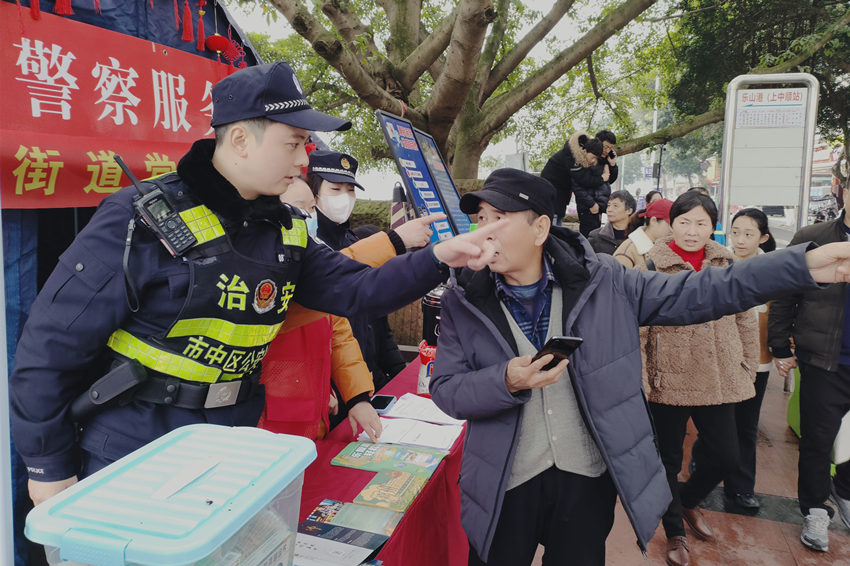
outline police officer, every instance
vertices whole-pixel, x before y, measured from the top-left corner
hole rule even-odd
[[[110,195],[62,256],[34,304],[18,346],[15,371],[10,378],[12,424],[15,443],[28,468],[30,495],[36,504],[113,461],[177,427],[200,422],[237,426],[256,426],[265,401],[258,381],[259,365],[294,299],[306,307],[343,316],[362,313],[378,317],[415,300],[444,279],[449,266],[483,267],[495,252],[487,239],[492,230],[476,231],[388,261],[383,267],[373,269],[349,259],[309,237],[302,215],[280,204],[279,197],[308,162],[304,147],[310,131],[348,130],[349,122],[312,110],[289,64],[281,62],[239,70],[212,87],[214,139],[197,140],[172,173]],[[69,413],[75,398],[103,405],[85,419]],[[103,375],[120,376],[114,383],[91,385]],[[122,395],[123,384],[142,383]]]

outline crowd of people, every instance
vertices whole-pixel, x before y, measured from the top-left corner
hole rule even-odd
[[[199,140],[181,160],[176,172],[150,182],[196,239],[180,253],[164,245],[154,225],[142,223],[134,186],[110,195],[64,255],[31,309],[10,381],[13,434],[29,473],[29,493],[36,504],[174,428],[198,422],[261,428],[319,439],[347,416],[354,435],[361,429],[376,442],[382,423],[368,400],[404,366],[384,316],[448,279],[430,394],[447,414],[468,421],[461,472],[462,522],[470,543],[469,564],[529,565],[539,544],[545,545],[544,563],[605,564],[605,545],[619,497],[644,551],[660,522],[668,539],[667,564],[689,564],[687,525],[701,541],[715,537],[699,505],[721,481],[729,501],[743,510],[758,511],[755,483],[758,420],[772,360],[783,375],[798,365],[801,371],[800,507],[805,518],[801,541],[813,550],[828,550],[829,498],[850,525],[850,464],[839,465],[834,482],[829,477],[830,447],[850,403],[850,316],[845,283],[850,279],[850,223],[841,218],[801,230],[787,250],[777,251],[764,214],[753,207],[737,212],[729,229],[729,249],[712,240],[719,211],[705,191],[689,190],[672,201],[653,191],[639,204],[628,191],[610,191],[618,173],[613,132],[575,133],[538,176],[508,167],[490,173],[481,189],[461,197],[460,209],[477,218],[477,230],[431,245],[433,214],[389,231],[349,225],[358,189],[356,158],[338,151],[307,150],[309,131],[345,130],[350,123],[311,109],[289,65],[281,62],[239,70],[213,86],[215,140]],[[584,341],[571,356],[535,355],[555,336],[578,336]],[[688,419],[698,430],[688,482],[678,484]],[[579,210],[579,233],[559,226],[574,194]],[[85,414],[75,412],[81,399],[92,405]],[[146,374],[139,386],[129,378]]]

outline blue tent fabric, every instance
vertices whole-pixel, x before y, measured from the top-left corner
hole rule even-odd
[[[208,50],[200,51],[196,49],[198,26],[198,0],[189,0],[192,16],[195,41],[191,42],[181,41],[184,0],[178,0],[178,12],[182,23],[178,29],[175,25],[173,0],[153,0],[153,8],[149,0],[137,0],[130,2],[123,0],[101,0],[101,14],[94,11],[94,0],[72,0],[73,15],[63,16],[70,19],[158,43],[212,59],[216,59],[216,53]],[[207,38],[215,32],[217,19],[218,33],[227,38],[228,27],[232,28],[232,39],[241,44],[246,52],[245,61],[248,66],[259,64],[262,60],[244,33],[221,3],[208,0],[205,7],[204,24]],[[39,5],[42,12],[53,13],[55,1],[49,0],[41,0]],[[26,16],[29,17],[29,0],[21,0]],[[228,62],[222,58],[222,62]]]
[[[4,271],[5,282],[7,355],[9,371],[14,367],[15,350],[24,323],[36,295],[37,267],[37,232],[38,223],[36,210],[4,210],[2,214]],[[11,449],[13,488],[13,519],[15,539],[15,566],[25,566],[27,562],[27,546],[23,531],[26,511],[29,507],[27,485],[27,474],[12,442]]]

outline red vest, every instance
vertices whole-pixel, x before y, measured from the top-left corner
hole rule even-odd
[[[329,427],[328,408],[330,393],[332,323],[329,315],[319,320],[279,335],[272,342],[268,352],[262,362],[261,383],[265,385],[266,405],[257,427],[274,432],[303,436],[314,440],[326,433]]]

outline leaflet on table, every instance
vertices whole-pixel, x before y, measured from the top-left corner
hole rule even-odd
[[[401,418],[390,419],[381,417],[382,431],[378,443],[399,444],[411,446],[431,448],[441,450],[449,450],[463,430],[461,425],[439,425],[411,419]],[[357,438],[362,441],[368,441],[370,437],[363,431]]]
[[[369,506],[360,505],[355,503],[345,503],[330,499],[324,499],[312,512],[304,522],[321,523],[351,528],[387,536],[391,535],[404,514],[395,511]]]
[[[383,416],[413,419],[438,424],[462,425],[465,421],[452,418],[437,407],[435,403],[431,399],[410,393],[406,393],[400,397],[390,410],[390,411]]]
[[[293,566],[344,566],[357,565],[368,559],[374,550],[321,537],[298,532],[295,541],[295,552]]]
[[[426,477],[399,471],[390,471],[388,472],[378,472],[374,477],[355,498],[355,502],[404,512],[423,488],[427,481]]]
[[[401,471],[411,473],[429,478],[448,452],[425,448],[412,448],[388,444],[374,444],[370,442],[351,442],[338,455],[331,460],[331,464],[341,466],[379,472],[384,471]]]

